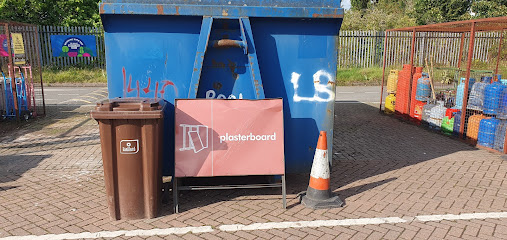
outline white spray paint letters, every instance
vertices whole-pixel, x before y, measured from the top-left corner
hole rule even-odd
[[[213,90],[208,90],[206,93],[206,99],[216,99],[214,98],[221,99],[237,99],[237,97],[236,96],[232,94],[228,97],[224,96],[226,95],[220,94],[217,96],[216,97],[216,92]],[[243,99],[243,96],[241,92],[239,95],[239,99]]]
[[[303,97],[299,96],[297,91],[299,86],[298,84],[301,74],[293,72],[291,76],[291,81],[294,87],[294,94],[293,98],[294,102],[306,101],[315,102],[327,102],[334,101],[335,97],[335,93],[330,89],[328,87],[328,83],[334,84],[335,82],[331,74],[323,70],[318,70],[313,76],[313,80],[314,84],[315,92],[313,97]],[[326,95],[328,97],[322,97]]]

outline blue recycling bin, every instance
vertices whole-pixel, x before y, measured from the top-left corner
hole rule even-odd
[[[291,173],[310,172],[319,131],[327,131],[329,153],[332,157],[334,111],[337,63],[338,36],[343,17],[343,10],[340,6],[340,0],[303,1],[299,0],[226,0],[103,0],[100,4],[100,12],[105,32],[106,58],[109,98],[137,97],[162,98],[168,102],[165,120],[164,174],[169,175],[173,173],[174,151],[174,101],[179,98],[255,99],[272,98],[284,98],[284,117],[286,172]]]

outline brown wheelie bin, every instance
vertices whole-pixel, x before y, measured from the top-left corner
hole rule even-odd
[[[119,98],[104,101],[97,104],[96,109],[91,112],[91,117],[98,121],[100,132],[105,184],[106,188],[110,217],[117,220],[122,219],[130,219],[153,218],[157,216],[160,203],[162,187],[162,178],[161,174],[162,164],[162,132],[165,103],[162,99]]]

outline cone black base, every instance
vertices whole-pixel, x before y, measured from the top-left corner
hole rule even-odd
[[[317,190],[309,188],[306,194],[302,196],[302,200],[301,202],[305,207],[313,209],[322,209],[337,208],[342,207],[344,206],[344,202],[337,196],[333,196],[330,192],[329,190]],[[313,198],[309,196],[313,196],[315,198]]]

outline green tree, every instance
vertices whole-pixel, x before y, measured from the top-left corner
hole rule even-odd
[[[471,11],[475,14],[474,18],[485,18],[494,17],[507,16],[507,0],[476,0],[472,3],[471,7]]]
[[[75,26],[96,26],[100,25],[100,21],[98,5],[99,0],[3,0],[0,4],[0,19],[42,25]]]
[[[415,0],[415,5],[413,15],[416,19],[416,23],[419,25],[454,21],[461,20],[469,13],[470,7],[472,3],[472,0]]]
[[[351,0],[351,8],[354,10],[362,10],[367,8],[370,1],[371,0]]]
[[[342,30],[373,30],[382,31],[387,29],[411,26],[415,26],[415,18],[412,18],[410,14],[413,8],[413,4],[411,0],[379,0],[375,1],[369,1],[367,9],[358,10],[356,9],[346,10],[342,26]]]
[[[101,24],[99,12],[98,4],[101,0],[64,0],[64,7],[69,14],[63,15],[62,20],[62,24],[65,26],[97,26]]]

